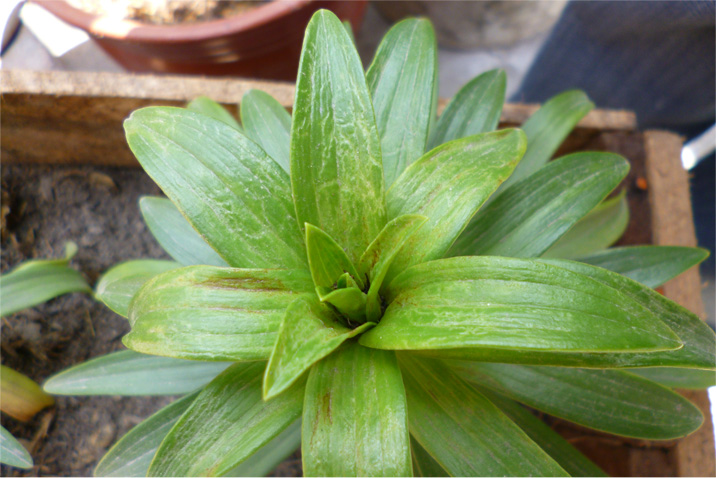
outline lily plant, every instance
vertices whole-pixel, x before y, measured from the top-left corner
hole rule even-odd
[[[366,73],[348,33],[332,13],[319,10],[306,29],[292,115],[266,93],[250,90],[240,103],[241,126],[224,108],[203,97],[185,108],[151,107],[135,111],[125,122],[127,140],[138,161],[169,198],[144,197],[139,204],[150,231],[174,260],[135,260],[115,266],[97,283],[96,296],[128,319],[131,330],[122,340],[129,350],[98,358],[57,375],[44,384],[47,391],[66,394],[185,395],[135,427],[108,452],[94,473],[104,476],[229,476],[266,474],[300,446],[306,476],[596,476],[604,473],[523,405],[591,428],[628,437],[669,440],[689,434],[702,424],[701,411],[669,387],[702,387],[714,384],[715,335],[698,317],[651,289],[703,260],[709,254],[702,249],[652,246],[606,248],[621,236],[629,216],[624,194],[611,194],[628,173],[628,161],[613,153],[584,152],[548,161],[577,122],[594,106],[581,91],[569,91],[550,100],[519,129],[496,130],[504,101],[505,74],[492,70],[467,83],[437,119],[437,48],[431,23],[418,18],[396,24],[382,41]]]

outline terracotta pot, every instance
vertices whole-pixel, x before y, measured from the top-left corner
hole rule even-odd
[[[73,7],[63,0],[32,0],[66,22],[85,31],[111,56],[130,71],[214,75],[228,75],[277,80],[295,80],[305,27],[315,11],[322,8],[331,10],[342,20],[349,20],[355,32],[360,27],[367,0],[348,1],[334,0],[280,0],[267,3],[244,13],[222,19],[188,24],[166,25],[153,25],[91,14]]]

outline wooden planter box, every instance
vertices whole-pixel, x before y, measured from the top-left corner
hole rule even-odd
[[[121,123],[132,110],[149,105],[182,105],[201,94],[227,105],[235,114],[237,101],[251,88],[261,89],[271,94],[287,107],[293,104],[294,88],[289,84],[239,80],[144,76],[120,74],[1,71],[1,150],[3,164],[91,165],[137,167],[137,163],[126,145]],[[695,246],[696,242],[686,173],[680,163],[681,138],[665,131],[637,131],[634,114],[621,111],[594,110],[581,121],[558,154],[580,149],[609,150],[622,154],[632,162],[632,171],[625,181],[633,219],[621,243],[649,243],[667,245]],[[681,440],[666,442],[651,442],[623,439],[555,421],[555,427],[610,474],[624,476],[713,476],[715,472],[713,430],[708,397],[705,391],[683,391],[703,412],[706,422],[697,432]],[[694,268],[663,286],[663,294],[703,317],[704,313],[698,269]],[[535,105],[506,104],[501,119],[502,125],[519,125],[537,109]]]

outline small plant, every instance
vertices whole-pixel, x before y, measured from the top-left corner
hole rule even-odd
[[[648,246],[605,249],[622,234],[628,218],[624,194],[607,198],[627,174],[628,162],[611,153],[576,153],[548,162],[568,132],[593,106],[581,91],[555,96],[519,129],[496,130],[504,100],[505,74],[489,71],[467,84],[435,122],[437,62],[433,29],[426,20],[405,20],[389,30],[365,75],[348,33],[330,12],[316,13],[306,31],[292,117],[266,93],[251,91],[241,100],[241,126],[217,104],[203,98],[185,108],[154,107],[135,111],[125,123],[128,143],[142,166],[170,198],[142,198],[139,206],[152,233],[175,261],[135,260],[114,267],[98,282],[96,295],[128,320],[132,328],[122,341],[130,349],[87,362],[49,379],[44,389],[56,394],[187,394],[131,430],[97,465],[97,476],[263,475],[301,445],[304,474],[311,476],[602,475],[602,471],[519,403],[588,427],[620,435],[650,439],[674,439],[695,431],[704,419],[697,408],[664,385],[700,387],[714,383],[714,333],[694,315],[651,289],[706,258],[706,250]]]
[[[65,258],[50,260],[41,259],[27,261],[6,274],[0,276],[0,318],[24,309],[38,305],[51,299],[70,292],[92,292],[80,273],[67,265],[78,249],[74,243],[66,243],[65,248]],[[30,378],[4,365],[0,369],[0,411],[22,422],[28,421],[41,410],[54,404],[53,398],[46,393]],[[32,456],[4,427],[0,427],[0,463],[29,470],[33,465]]]

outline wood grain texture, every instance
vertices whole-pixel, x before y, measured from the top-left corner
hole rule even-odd
[[[649,196],[652,209],[653,243],[659,245],[697,246],[686,172],[679,161],[682,144],[682,138],[666,131],[648,131],[644,133],[646,156],[646,168]],[[679,476],[716,476],[716,465],[714,455],[714,432],[707,391],[685,391],[680,392],[700,408],[705,418],[704,425],[696,432],[678,442],[673,451]],[[663,285],[664,294],[668,297],[704,318],[705,312],[701,296],[701,283],[698,267],[692,269]]]
[[[150,105],[180,106],[199,96],[205,95],[226,106],[235,116],[236,105],[244,94],[252,88],[268,92],[286,108],[293,106],[294,84],[240,79],[223,79],[182,76],[155,76],[96,72],[22,71],[0,70],[0,86],[2,115],[0,125],[3,132],[0,142],[4,163],[67,164],[92,164],[118,166],[138,166],[125,141],[121,123],[133,110]],[[579,123],[575,134],[582,138],[593,138],[600,130],[633,131],[637,125],[632,112],[620,111],[593,110]],[[506,104],[501,115],[501,126],[519,125],[538,109],[538,105]],[[447,101],[441,100],[439,110],[444,108]]]

